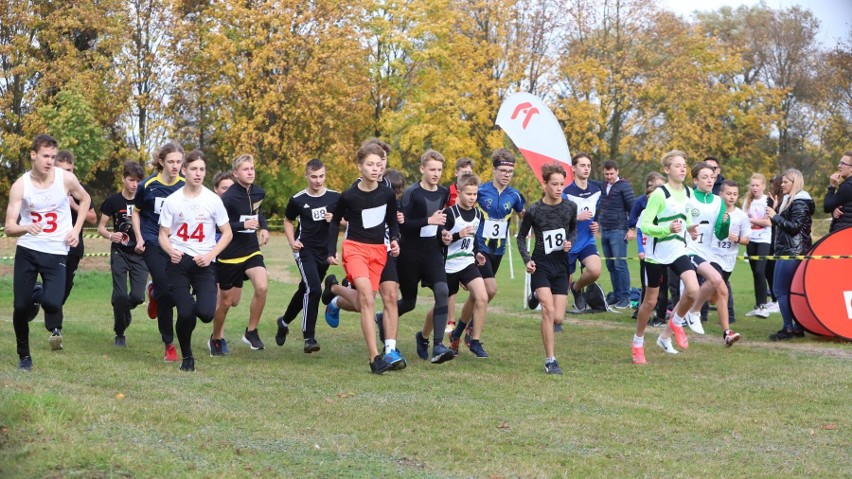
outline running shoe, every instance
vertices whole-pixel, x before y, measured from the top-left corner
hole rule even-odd
[[[326,307],[325,314],[325,319],[328,325],[332,328],[337,328],[339,324],[340,316],[340,308],[336,306],[332,303],[328,303]]]
[[[48,342],[51,350],[63,350],[62,337],[61,331],[59,328],[55,328],[49,337]]]
[[[664,339],[661,334],[657,339],[656,343],[659,347],[663,349],[664,352],[670,354],[675,355],[679,353],[672,344],[671,339]]]
[[[765,310],[769,312],[770,313],[780,313],[780,308],[777,302],[773,301],[768,303],[764,305]]]
[[[474,357],[482,359],[490,357],[484,349],[481,342],[477,341],[473,341],[468,349],[476,356]]]
[[[673,319],[670,319],[668,325],[674,333],[676,342],[681,349],[687,349],[689,345],[687,336],[682,326],[675,325]]]
[[[531,291],[527,298],[527,303],[528,307],[530,310],[534,310],[538,307],[540,303],[535,292],[536,291]]]
[[[304,346],[303,351],[307,354],[320,351],[320,346],[316,340],[312,338],[308,338],[304,340]]]
[[[225,355],[230,354],[230,350],[228,346],[227,340],[224,337],[220,339],[222,353]]]
[[[275,341],[278,346],[282,346],[285,344],[289,331],[289,327],[284,321],[283,316],[279,316],[276,321],[277,327],[277,332],[275,337]]]
[[[126,347],[126,337],[123,335],[116,335],[114,341],[114,346],[117,347]]]
[[[431,362],[434,364],[439,364],[453,359],[455,356],[451,350],[441,343],[436,343],[433,347]]]
[[[575,311],[581,313],[585,312],[588,306],[586,301],[584,293],[581,291],[577,292],[574,288],[574,283],[572,283],[569,288],[574,300]]]
[[[33,366],[33,364],[31,356],[26,356],[24,357],[19,359],[19,363],[18,368],[20,370],[27,371],[31,371]]]
[[[684,319],[690,329],[697,334],[703,335],[705,332],[702,323],[701,318],[699,313],[689,311]]]
[[[392,365],[384,360],[383,356],[380,354],[375,356],[374,360],[370,363],[370,368],[372,373],[377,374],[381,374],[390,369]]]
[[[741,339],[741,335],[732,331],[732,330],[728,329],[723,335],[726,347],[730,347]]]
[[[405,358],[401,354],[398,349],[394,349],[384,355],[384,361],[390,364],[392,370],[401,370],[406,368],[407,364]]]
[[[549,375],[562,375],[563,373],[561,368],[556,360],[546,361],[544,367],[545,373]]]
[[[242,338],[243,342],[250,346],[251,350],[263,350],[265,346],[261,340],[258,333],[257,329],[250,331],[246,328],[244,335]]]
[[[323,304],[328,305],[331,301],[335,295],[332,291],[332,286],[338,283],[337,279],[335,275],[327,275],[324,281],[324,288],[321,296],[321,300]]]
[[[642,365],[646,364],[646,360],[644,350],[644,346],[632,346],[632,360],[633,364]]]
[[[379,342],[384,344],[385,338],[383,322],[383,312],[380,311],[375,314],[375,320],[379,337]]]
[[[560,333],[564,331],[562,323],[554,323],[553,325],[553,329],[554,333]]]
[[[456,357],[459,356],[459,347],[461,340],[460,338],[457,338],[453,336],[451,331],[449,339],[450,341],[450,345],[449,347],[453,352]]]
[[[628,298],[623,298],[614,304],[614,308],[621,309],[625,309],[630,307],[631,306],[630,301]]]
[[[428,355],[429,340],[423,337],[421,332],[419,331],[415,334],[416,342],[416,347],[417,355],[423,360],[427,360],[429,356]]]
[[[190,372],[194,372],[195,370],[195,361],[193,357],[186,357],[188,358],[183,358],[182,363],[180,367],[180,371]]]
[[[219,357],[224,356],[222,349],[222,339],[215,339],[211,336],[208,340],[208,348],[210,352],[210,357]]]
[[[153,295],[154,287],[153,282],[149,282],[146,288],[148,301],[147,310],[148,317],[151,319],[157,319],[157,302]]]
[[[464,343],[469,347],[472,341],[473,319],[471,319],[468,323],[465,332],[464,339]]]
[[[177,352],[173,344],[167,344],[165,346],[164,361],[169,362],[174,362],[178,361],[178,357]]]
[[[757,317],[765,319],[770,316],[770,312],[766,309],[766,305],[760,305],[753,310],[745,314],[746,317]]]
[[[662,319],[658,317],[655,317],[648,322],[648,326],[655,327],[662,327],[666,326],[666,322],[665,319]]]

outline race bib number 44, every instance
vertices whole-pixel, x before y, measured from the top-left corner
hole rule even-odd
[[[483,237],[487,239],[505,239],[508,231],[508,225],[507,221],[495,220],[489,220],[484,221]]]

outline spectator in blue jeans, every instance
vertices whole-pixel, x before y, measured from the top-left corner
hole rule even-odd
[[[804,187],[803,175],[798,170],[790,169],[783,173],[781,186],[784,197],[777,212],[771,207],[767,207],[767,217],[770,218],[775,239],[775,254],[794,256],[807,254],[812,245],[811,232],[813,215],[815,211],[815,202],[807,192],[803,191]],[[780,341],[804,336],[803,327],[795,320],[790,303],[789,298],[793,277],[799,265],[800,260],[778,259],[775,265],[773,287],[783,319],[783,328],[768,337],[772,341]]]
[[[614,292],[611,303],[614,307],[623,309],[630,306],[629,296],[630,284],[630,278],[626,258],[628,241],[635,239],[635,227],[628,229],[628,218],[634,202],[634,192],[630,182],[619,177],[619,168],[615,160],[607,160],[603,165],[605,182],[598,210],[598,222],[600,226],[603,253],[607,257],[606,262]]]

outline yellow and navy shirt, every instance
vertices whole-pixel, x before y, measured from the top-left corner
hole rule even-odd
[[[524,210],[525,199],[519,192],[509,185],[500,193],[491,181],[480,186],[478,192],[477,204],[483,215],[483,219],[478,228],[476,240],[480,252],[497,256],[501,256],[505,253],[506,241],[512,211],[520,213]]]
[[[158,245],[160,212],[166,198],[185,185],[185,179],[178,174],[173,183],[166,183],[158,172],[144,179],[138,189],[133,203],[140,216],[140,227],[143,239],[146,243]]]

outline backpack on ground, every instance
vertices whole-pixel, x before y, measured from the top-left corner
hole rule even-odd
[[[606,296],[602,287],[596,282],[587,286],[584,293],[586,298],[587,308],[585,312],[590,313],[612,311],[607,303]]]

